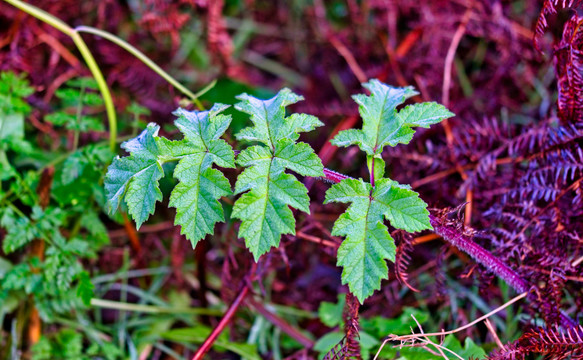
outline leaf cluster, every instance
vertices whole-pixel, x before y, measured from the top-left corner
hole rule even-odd
[[[0,317],[27,303],[24,299],[31,298],[44,321],[52,321],[57,314],[63,314],[87,305],[93,295],[93,285],[80,260],[96,257],[96,252],[110,240],[99,213],[103,191],[99,183],[105,165],[112,156],[105,144],[96,143],[71,151],[61,148],[59,143],[55,144],[54,151],[48,152],[38,144],[36,134],[26,127],[25,117],[31,111],[26,98],[35,91],[28,84],[24,74],[0,73],[0,164],[2,170],[0,180],[0,227],[2,231],[2,256],[0,260]],[[87,93],[83,99],[81,88],[93,89],[96,85],[84,78],[70,82],[57,92],[64,106],[97,105],[101,102]],[[40,256],[26,250],[33,241],[45,242],[45,249]]]
[[[286,115],[286,107],[303,98],[284,88],[272,99],[262,100],[246,94],[239,95],[236,109],[249,115],[252,125],[237,132],[236,139],[252,144],[239,153],[235,163],[245,169],[238,177],[233,191],[224,173],[212,167],[235,168],[234,153],[230,145],[220,138],[230,125],[231,117],[220,113],[229,106],[216,103],[210,111],[187,111],[179,108],[174,114],[178,117],[175,123],[185,138],[181,140],[169,140],[158,135],[159,127],[152,123],[137,137],[122,144],[129,156],[114,159],[104,180],[109,211],[114,213],[123,202],[139,228],[155,210],[155,204],[163,198],[158,182],[164,175],[163,164],[170,161],[179,161],[173,173],[178,183],[171,193],[169,205],[177,209],[175,222],[193,246],[207,235],[212,234],[216,223],[224,221],[223,209],[218,200],[224,196],[239,195],[234,204],[231,217],[241,220],[239,234],[256,260],[272,247],[277,247],[283,234],[295,234],[295,221],[291,207],[309,214],[309,199],[306,188],[288,169],[299,175],[316,177],[324,175],[322,163],[309,145],[298,141],[300,133],[312,130],[322,124],[316,117],[304,114]],[[411,88],[393,88],[374,79],[364,85],[372,95],[355,95],[363,120],[363,128],[342,131],[331,142],[339,146],[358,145],[367,155],[371,174],[370,183],[360,179],[347,179],[331,187],[326,194],[325,203],[335,202],[350,203],[350,207],[335,223],[332,234],[346,237],[338,251],[338,265],[343,266],[342,280],[361,302],[380,287],[380,280],[387,277],[388,270],[385,260],[395,260],[395,245],[383,221],[388,220],[393,227],[411,232],[430,229],[427,206],[411,188],[384,177],[385,165],[381,155],[385,147],[408,143],[415,132],[414,127],[427,127],[454,115],[437,102],[410,105],[398,111],[396,107],[417,93]]]
[[[93,78],[77,78],[66,82],[66,87],[57,90],[55,94],[61,101],[62,109],[46,116],[45,120],[57,126],[64,126],[66,129],[78,132],[99,131],[104,131],[103,123],[101,118],[84,113],[84,108],[99,106],[103,104],[101,96],[96,92],[97,88],[97,84]]]
[[[414,127],[427,127],[453,115],[442,105],[435,103],[410,104],[398,112],[397,107],[410,97],[418,94],[411,87],[397,88],[386,85],[376,79],[362,85],[370,91],[370,95],[355,95],[363,121],[362,129],[353,129],[341,131],[331,142],[338,146],[356,145],[367,154],[370,174],[370,183],[360,179],[346,179],[334,185],[327,191],[325,203],[337,202],[351,204],[335,223],[332,231],[333,235],[346,237],[338,250],[338,265],[343,267],[342,284],[348,284],[351,292],[355,294],[361,303],[376,290],[380,288],[380,281],[388,276],[386,260],[395,261],[395,244],[383,220],[388,220],[393,227],[410,232],[416,232],[432,228],[428,216],[427,206],[410,187],[384,177],[385,165],[381,155],[385,147],[409,143],[415,132]]]
[[[224,222],[224,213],[219,198],[233,194],[242,194],[234,204],[232,217],[242,220],[238,235],[245,239],[247,246],[256,259],[273,247],[278,245],[282,234],[295,234],[295,221],[290,206],[309,213],[309,201],[306,188],[292,175],[285,172],[286,168],[305,176],[323,176],[323,165],[309,145],[297,141],[301,132],[309,131],[322,124],[315,117],[303,114],[285,115],[285,107],[302,99],[285,88],[271,99],[261,100],[245,94],[239,96],[240,101],[235,108],[250,115],[253,126],[243,129],[236,135],[237,139],[257,144],[240,151],[236,163],[246,168],[238,177],[233,193],[230,183],[221,171],[212,167],[235,168],[235,155],[230,145],[220,138],[230,125],[231,116],[220,114],[229,106],[216,103],[209,111],[188,111],[180,108],[174,113],[177,117],[175,123],[185,138],[178,140],[169,140],[158,135],[159,127],[152,123],[137,137],[121,145],[130,155],[122,158],[117,157],[109,168],[105,181],[105,186],[109,211],[114,213],[123,202],[139,228],[154,211],[156,202],[163,198],[158,182],[164,174],[163,164],[172,161],[179,161],[173,173],[178,183],[171,193],[169,206],[176,208],[175,224],[181,225],[181,231],[194,245],[208,234],[213,234],[216,222]]]

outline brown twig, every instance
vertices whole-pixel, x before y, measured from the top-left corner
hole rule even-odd
[[[442,103],[445,107],[449,107],[449,94],[451,82],[451,73],[456,52],[459,44],[465,32],[473,10],[473,0],[471,4],[467,9],[453,37],[446,56],[445,60],[442,90]],[[464,180],[466,180],[467,176],[462,168],[454,158],[452,148],[453,150],[453,134],[448,119],[444,119],[442,122],[446,136],[447,144],[450,151],[451,157],[454,162],[458,171]],[[465,220],[466,226],[470,224],[471,220],[473,192],[471,188],[466,191],[466,203],[468,203],[465,209]]]
[[[368,79],[365,73],[360,66],[352,53],[338,38],[333,32],[326,18],[326,11],[322,0],[314,0],[314,10],[317,18],[317,23],[320,31],[344,59],[355,76],[361,83],[365,83]]]
[[[326,246],[327,247],[338,248],[339,244],[335,242],[314,236],[312,235],[306,234],[301,231],[297,231],[296,233],[296,237],[305,240],[309,241]]]
[[[127,235],[130,241],[130,243],[132,247],[138,256],[141,254],[141,250],[142,250],[138,235],[134,225],[133,224],[129,219],[126,213],[122,213],[122,217],[123,219],[125,232]]]

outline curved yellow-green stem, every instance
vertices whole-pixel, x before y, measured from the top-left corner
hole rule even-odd
[[[177,89],[190,98],[193,103],[201,110],[205,110],[198,98],[210,89],[215,85],[216,81],[212,82],[196,94],[190,91],[179,82],[166,72],[139,50],[124,40],[108,32],[88,26],[79,26],[74,29],[61,20],[47,12],[20,0],[3,0],[14,6],[61,31],[71,37],[84,59],[97,84],[103,98],[109,123],[110,137],[109,136],[111,150],[115,151],[116,146],[117,128],[117,123],[115,109],[112,97],[104,77],[91,52],[80,35],[81,32],[93,34],[108,40],[116,44],[132,54]]]
[[[77,31],[56,17],[45,11],[19,0],[3,0],[34,17],[50,25],[69,36],[70,36],[79,50],[89,69],[96,81],[100,92],[103,98],[109,125],[109,142],[111,150],[115,151],[116,147],[117,127],[117,122],[115,110],[112,97],[104,77],[91,52]]]
[[[95,28],[88,26],[79,26],[74,29],[77,32],[83,32],[96,35],[106,39],[116,44],[132,54],[169,83],[191,99],[200,110],[205,109],[198,99],[199,94],[194,94],[175,79],[139,50],[124,40],[111,33]]]

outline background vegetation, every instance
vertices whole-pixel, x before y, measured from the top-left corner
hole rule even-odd
[[[387,336],[419,332],[415,319],[426,332],[455,329],[480,317],[522,293],[518,302],[455,334],[431,337],[395,337],[380,352],[379,358],[426,359],[484,357],[503,359],[545,354],[552,358],[582,359],[583,333],[579,318],[583,310],[583,185],[583,5],[581,1],[375,0],[310,1],[206,0],[86,1],[30,1],[71,28],[54,28],[4,1],[0,2],[0,238],[0,357],[46,359],[191,359],[214,328],[223,329],[207,356],[211,358],[291,359],[373,357]],[[307,99],[290,107],[295,112],[315,115],[326,125],[301,137],[315,149],[324,165],[356,178],[367,178],[366,159],[355,147],[340,151],[328,141],[341,130],[360,127],[357,105],[350,99],[370,77],[397,86],[413,85],[421,93],[410,102],[439,101],[457,116],[429,129],[420,129],[411,144],[383,151],[390,178],[411,186],[432,209],[433,231],[412,235],[391,229],[398,246],[396,264],[389,264],[389,279],[358,309],[346,296],[335,259],[340,240],[329,232],[345,205],[323,205],[327,182],[304,177],[312,201],[310,214],[296,212],[296,236],[284,235],[281,244],[256,262],[237,236],[238,225],[228,220],[194,249],[173,224],[174,210],[164,203],[138,231],[125,214],[107,216],[102,179],[121,142],[137,135],[151,121],[162,125],[160,132],[169,139],[179,137],[171,112],[179,106],[209,108],[216,102],[234,104],[240,92],[267,99],[285,85]],[[125,49],[83,26],[105,30],[132,44],[199,97],[183,93]],[[229,109],[234,119],[225,139],[239,150],[234,134],[249,124],[246,116]],[[97,78],[79,41],[85,42],[105,80]],[[165,203],[175,182],[169,175],[160,180]],[[112,91],[113,104],[101,95],[104,84]],[[236,170],[224,169],[233,186]],[[398,349],[392,345],[410,345],[413,338],[418,346]],[[228,307],[236,311],[233,317],[223,317]],[[223,206],[229,220],[233,204]]]

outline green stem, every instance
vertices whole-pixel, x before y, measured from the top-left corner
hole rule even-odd
[[[109,129],[110,147],[113,152],[116,148],[117,122],[114,104],[111,94],[101,71],[91,52],[77,31],[58,18],[32,5],[26,3],[20,0],[3,0],[34,17],[53,27],[71,37],[85,61],[97,84],[103,98],[109,124]]]
[[[74,29],[77,32],[84,32],[99,36],[112,42],[129,52],[173,86],[186,95],[193,101],[200,110],[204,110],[204,107],[198,99],[199,95],[193,93],[181,84],[138,49],[124,40],[108,32],[88,26],[79,26]]]
[[[97,307],[120,310],[132,311],[159,314],[163,313],[170,314],[191,314],[217,316],[222,315],[222,310],[217,310],[202,308],[168,308],[157,306],[136,304],[124,302],[120,302],[101,299],[94,298],[90,300],[92,306]]]

